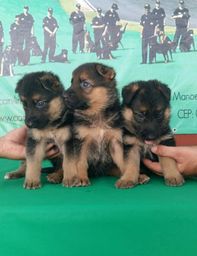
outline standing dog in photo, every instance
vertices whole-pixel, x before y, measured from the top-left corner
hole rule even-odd
[[[123,88],[122,93],[123,99],[122,110],[124,121],[124,153],[126,169],[121,181],[129,187],[137,185],[140,171],[140,157],[148,157],[152,158],[153,154],[151,152],[151,146],[159,144],[171,146],[175,146],[175,141],[169,125],[170,117],[170,97],[171,91],[166,85],[156,80],[152,80],[148,81],[139,81],[131,83]],[[177,168],[176,162],[172,159],[167,157],[159,157],[159,161],[161,165],[163,172],[166,185],[173,186],[179,186],[183,184],[184,180]]]
[[[38,43],[36,36],[32,36],[31,39],[30,45],[32,50],[32,56],[42,56],[42,51],[39,44]]]
[[[113,68],[97,63],[87,63],[80,66],[74,70],[70,88],[66,91],[67,97],[67,103],[69,107],[74,109],[74,126],[73,130],[75,135],[75,152],[77,160],[77,168],[79,181],[78,186],[86,186],[90,184],[89,177],[103,175],[114,168],[118,168],[122,174],[123,172],[123,158],[122,135],[122,127],[121,112],[119,98],[116,86],[115,73]]]
[[[62,154],[63,158],[64,179],[69,180],[69,174],[68,169],[72,169],[72,172],[76,174],[76,170],[73,158],[72,149],[73,151],[71,127],[72,121],[72,113],[69,111],[64,98],[64,88],[58,76],[50,72],[43,72],[30,73],[26,75],[17,83],[16,92],[19,96],[24,108],[25,114],[25,123],[28,128],[26,147],[26,165],[19,170],[19,175],[26,167],[25,176],[24,188],[31,189],[38,189],[41,185],[40,179],[41,165],[42,161],[45,155],[46,147],[49,142],[55,143],[59,148]],[[59,179],[62,180],[62,159],[61,157],[54,160],[56,170],[59,171],[60,175]],[[53,181],[53,177],[48,179]]]
[[[156,64],[156,55],[158,54],[162,54],[164,58],[164,62],[167,63],[171,60],[172,62],[173,60],[172,51],[174,46],[174,42],[172,42],[170,38],[162,31],[158,30],[157,35],[151,44],[150,53],[151,57],[151,64],[154,60]],[[159,42],[157,42],[157,37],[159,38]]]
[[[88,31],[85,32],[84,41],[84,51],[87,53],[95,52],[95,45],[92,39],[91,40],[90,32]]]

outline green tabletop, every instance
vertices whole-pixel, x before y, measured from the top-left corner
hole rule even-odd
[[[1,159],[0,164],[1,168],[0,177],[0,255],[4,256],[29,255],[64,255],[73,256],[83,255],[87,256],[91,255],[131,255],[135,256],[148,255],[154,256],[171,255],[195,255],[197,248],[197,206],[196,202],[197,188],[197,181],[193,179],[187,180],[185,186],[174,188],[165,186],[162,178],[151,174],[151,183],[126,190],[118,190],[113,186],[117,178],[107,177],[93,179],[91,186],[84,188],[65,188],[60,185],[48,184],[45,175],[42,176],[43,186],[40,190],[26,190],[22,188],[23,179],[9,181],[3,179],[5,172],[18,166],[18,162]]]

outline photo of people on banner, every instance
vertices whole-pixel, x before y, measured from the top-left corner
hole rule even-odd
[[[151,12],[151,4],[145,4],[144,9],[144,14],[141,18],[140,25],[143,27],[142,32],[142,64],[146,64],[147,60],[148,50],[149,52],[149,62],[151,65],[153,61],[156,61],[156,54],[158,53],[163,54],[165,62],[170,62],[169,55],[170,55],[172,61],[172,52],[176,52],[177,46],[179,46],[180,51],[184,52],[189,51],[193,48],[195,51],[195,45],[193,37],[193,30],[189,29],[189,22],[190,16],[189,11],[184,5],[184,1],[180,0],[178,8],[176,8],[171,18],[175,20],[176,28],[176,32],[172,41],[165,33],[165,25],[164,21],[166,16],[165,11],[160,5],[160,1],[156,0],[155,7]]]
[[[31,56],[38,56],[38,64],[43,63],[50,62],[69,63],[68,57],[69,53],[68,49],[62,48],[60,52],[56,53],[57,39],[56,35],[61,29],[60,20],[55,19],[53,7],[48,7],[47,14],[43,19],[42,23],[43,33],[43,40],[44,44],[42,47],[34,31],[37,24],[33,16],[30,11],[30,6],[24,6],[22,13],[16,15],[14,20],[10,27],[10,31],[4,31],[4,20],[0,21],[0,76],[14,76],[14,66],[25,66],[31,64]],[[175,27],[175,32],[173,37],[168,35],[165,30],[165,22],[166,14],[164,9],[159,0],[156,0],[154,8],[148,3],[144,3],[144,12],[139,19],[139,23],[141,27],[141,64],[147,64],[157,63],[157,54],[163,55],[163,62],[166,63],[173,61],[173,54],[179,51],[184,52],[195,51],[194,30],[190,28],[189,23],[191,18],[189,9],[185,5],[183,0],[178,0],[178,7],[175,6],[171,19],[173,19]],[[119,7],[117,3],[113,3],[105,13],[100,6],[94,8],[95,14],[89,21],[86,17],[86,13],[82,11],[82,7],[80,3],[76,3],[75,8],[69,15],[68,25],[72,27],[72,38],[69,39],[72,45],[72,54],[76,55],[81,54],[92,53],[95,59],[108,59],[112,60],[116,58],[115,51],[120,48],[124,48],[122,39],[127,31],[128,21],[122,22],[119,12]],[[4,33],[9,33],[9,43],[4,41]],[[87,23],[89,23],[89,29],[87,29]]]

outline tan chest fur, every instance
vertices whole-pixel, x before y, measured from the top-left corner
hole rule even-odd
[[[68,127],[62,127],[64,128],[52,129],[45,129],[43,130],[33,129],[32,128],[30,132],[34,139],[38,141],[42,141],[46,142],[49,141],[53,141],[57,146],[61,147],[64,142],[69,140],[70,136],[71,136],[70,132],[70,128]]]
[[[122,140],[122,133],[120,129],[116,128],[111,128],[108,124],[107,122],[99,121],[95,122],[90,126],[88,126],[82,125],[77,127],[76,130],[78,134],[78,138],[84,140],[84,139],[88,139],[98,143],[98,144],[104,141],[106,141],[106,142],[111,140],[114,138],[119,141],[121,142]]]

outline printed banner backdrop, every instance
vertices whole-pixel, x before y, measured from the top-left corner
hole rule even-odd
[[[172,92],[171,102],[172,112],[171,127],[176,134],[192,134],[197,132],[197,76],[196,72],[197,60],[197,53],[195,49],[197,21],[197,1],[185,0],[184,7],[188,9],[184,14],[175,13],[180,1],[161,1],[161,6],[166,13],[164,29],[156,24],[144,24],[142,17],[147,10],[151,12],[155,6],[155,1],[151,0],[119,1],[90,1],[82,0],[78,1],[66,0],[31,1],[26,0],[22,1],[11,0],[5,1],[0,0],[0,20],[2,24],[0,34],[1,75],[0,80],[0,136],[12,129],[24,124],[24,113],[20,102],[15,92],[16,83],[26,73],[44,70],[55,72],[60,78],[67,89],[70,84],[72,71],[79,65],[86,62],[100,62],[113,67],[117,73],[117,81],[120,92],[122,87],[132,81],[139,80],[157,79],[168,84]],[[100,48],[95,47],[94,20],[97,8],[101,8],[103,17],[113,4],[120,19],[115,31],[110,32],[108,23],[108,31],[97,40],[103,41]],[[47,43],[42,26],[48,26],[46,15],[51,15],[55,18],[56,26],[56,40],[47,41],[54,52],[45,56]],[[71,14],[76,8],[76,3],[80,4],[85,18],[84,30],[82,34],[74,35],[73,22]],[[185,15],[186,28],[182,29],[179,42],[175,52],[174,36],[178,29],[175,25],[175,18],[171,19],[172,15],[179,15],[179,21]],[[166,37],[168,37],[168,45],[172,52],[172,59],[168,50],[169,61],[164,59],[161,48],[152,50],[144,44],[145,40],[151,47],[161,45]],[[24,26],[22,30],[20,26],[24,25],[23,16],[24,6],[28,6],[25,10],[33,17],[28,21],[32,36],[28,38],[28,28]],[[144,39],[147,26],[154,26],[154,32],[148,31],[148,37]],[[146,58],[146,50],[148,50],[147,63],[141,64]],[[80,44],[75,49],[77,42]]]

